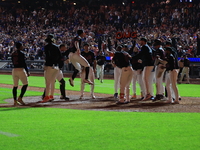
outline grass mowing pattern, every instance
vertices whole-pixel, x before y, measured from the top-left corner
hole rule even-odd
[[[100,150],[104,149],[109,150],[128,150],[132,149],[139,150],[147,149],[162,150],[174,149],[178,150],[199,149],[200,145],[199,141],[200,139],[200,113],[141,113],[131,112],[112,112],[90,111],[44,108],[1,108],[1,120],[0,129],[1,131],[19,135],[18,137],[9,137],[0,134],[1,149],[6,150],[14,149],[17,150],[29,149],[33,150],[44,149],[59,150],[63,149],[78,150]]]
[[[194,84],[179,84],[178,87],[180,96],[185,97],[200,97],[199,91],[200,85]],[[96,80],[95,81],[95,93],[99,93],[112,94],[114,93],[114,80],[106,80],[105,78],[104,83],[100,83],[100,81]],[[29,79],[29,86],[40,87],[45,87],[44,81],[44,77],[32,76],[31,76],[27,79]],[[75,79],[74,84],[75,82],[75,87],[71,87],[68,82],[68,78],[65,78],[67,84],[66,85],[66,90],[80,91],[80,79],[78,78]],[[11,75],[0,75],[0,83],[9,84],[13,84],[12,77]],[[85,90],[85,91],[89,92],[90,90],[90,86],[87,84],[86,83]],[[136,87],[137,89],[137,95],[140,95],[140,91],[138,83]],[[59,85],[57,81],[56,85],[56,89],[59,89]],[[132,95],[132,88],[131,86],[131,92],[130,92]],[[155,91],[155,87],[154,85],[154,89]]]

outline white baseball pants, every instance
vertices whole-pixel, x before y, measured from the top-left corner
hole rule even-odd
[[[52,68],[54,67],[49,66],[45,66],[45,69],[44,74],[46,87],[45,90],[45,96],[54,95],[55,85],[56,76],[57,76],[59,70],[58,67]]]
[[[90,92],[91,96],[94,96],[94,81],[95,77],[93,67],[90,67],[89,76],[88,77],[91,82],[93,82],[93,85],[90,85],[91,89]],[[80,75],[81,79],[81,95],[84,95],[84,92],[85,84],[83,80],[85,79],[85,74],[86,76],[85,71],[85,70],[84,68]]]
[[[133,94],[136,94],[136,89],[137,75],[137,71],[135,70],[133,70],[133,74],[132,83],[132,88]]]
[[[188,84],[189,82],[189,67],[183,67],[182,74],[181,72],[180,82],[182,82],[184,75],[186,75],[187,81]]]
[[[12,75],[14,86],[15,87],[17,87],[19,83],[19,79],[21,81],[23,85],[27,85],[28,83],[27,74],[24,68],[14,68],[12,71]]]
[[[142,78],[144,83],[145,91],[145,96],[147,94],[151,94],[153,96],[154,95],[153,92],[153,80],[154,72],[152,72],[152,71],[154,67],[155,66],[145,66],[143,71]]]
[[[98,65],[96,66],[97,72],[97,78],[101,79],[99,80],[102,81],[103,80],[104,74],[104,65]]]
[[[77,52],[74,53],[70,52],[69,55],[69,59],[70,61],[77,70],[79,70],[80,73],[81,71],[81,66],[87,67],[91,67],[90,66],[88,62],[83,56],[76,53]]]
[[[173,69],[175,70],[169,71],[166,73],[166,87],[168,96],[168,100],[172,101],[172,95],[174,92],[175,98],[174,96],[175,100],[179,101],[177,100],[179,100],[179,95],[177,85],[178,69]]]
[[[115,93],[118,93],[118,89],[120,88],[120,80],[122,69],[116,66],[114,68],[114,87]]]
[[[127,102],[128,101],[130,101],[130,84],[132,80],[133,75],[133,71],[132,67],[123,67],[122,70],[120,80],[120,95],[123,94],[125,94]]]
[[[164,67],[163,69],[161,68],[165,66],[162,64],[158,64],[156,67],[155,72],[156,77],[155,75],[156,85],[156,94],[162,95],[163,94],[165,90],[163,89],[165,89],[163,85],[163,79],[164,73],[166,69]]]

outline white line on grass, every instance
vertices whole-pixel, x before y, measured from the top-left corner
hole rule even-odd
[[[19,135],[14,134],[6,132],[0,131],[0,134],[10,137],[18,137]]]

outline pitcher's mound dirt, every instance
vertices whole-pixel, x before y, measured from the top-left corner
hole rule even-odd
[[[79,99],[80,93],[81,92],[73,91],[67,91],[67,95],[69,96],[70,100],[68,101],[60,100],[58,95],[54,96],[55,100],[51,102],[45,103],[39,103],[37,102],[41,101],[41,96],[25,97],[23,98],[24,102],[28,105],[24,106],[19,106],[20,108],[27,107],[48,107],[61,108],[72,109],[89,110],[110,111],[116,111],[137,112],[200,112],[200,98],[184,97],[182,97],[182,99],[179,104],[165,104],[164,101],[150,102],[152,101],[142,102],[138,99],[130,100],[132,101],[128,104],[119,105],[115,104],[116,100],[112,97],[114,95],[102,94],[95,93],[96,99],[91,99],[91,98],[87,92],[85,94],[84,99]],[[6,99],[8,100],[4,100],[9,103],[7,104],[0,104],[0,108],[5,107],[13,107],[13,99]],[[37,91],[42,91],[45,89],[41,88],[33,87],[28,87],[28,90]],[[1,88],[2,87],[12,88],[12,85],[0,84]],[[59,90],[55,90],[55,93],[59,93]]]

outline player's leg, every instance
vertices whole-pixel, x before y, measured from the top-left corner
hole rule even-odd
[[[100,77],[100,72],[101,66],[97,65],[96,66],[96,71],[97,69],[96,76],[99,81]]]
[[[52,69],[50,70],[51,76],[50,82],[51,80],[50,87],[50,99],[53,100],[54,100],[54,94],[55,86],[56,76],[58,73],[59,69],[58,68],[56,69]]]
[[[151,97],[151,98],[149,99],[154,100],[154,85],[156,81],[155,77],[156,79],[155,70],[153,70],[150,72],[149,79],[149,89]]]
[[[45,97],[49,96],[50,86],[50,82],[51,84],[50,79],[51,81],[50,67],[45,67],[44,75],[45,79],[45,86],[46,84],[45,93]]]
[[[90,66],[88,62],[83,56],[79,55],[75,55],[74,58],[80,65],[85,67],[85,77],[84,82],[90,84],[94,84],[89,80],[88,79],[90,68]]]
[[[19,96],[17,101],[20,103],[20,104],[25,105],[25,104],[22,99],[27,89],[28,85],[28,80],[27,75],[25,71],[25,69],[23,69],[23,70],[18,73],[20,73],[19,78],[21,81],[23,85],[21,89],[21,92]]]
[[[187,82],[189,84],[190,83],[189,78],[189,67],[185,67],[186,69],[185,68]]]
[[[89,86],[91,86],[91,91],[90,89],[91,93],[89,94],[91,94],[91,98],[94,99],[95,99],[94,90],[94,83],[95,85],[94,81],[95,77],[93,68],[91,67],[90,66],[89,78],[92,83],[93,81],[93,84]]]
[[[183,78],[186,73],[186,67],[183,67],[181,75],[179,82],[180,84],[183,80]]]
[[[133,78],[131,78],[135,75],[133,74],[136,74],[136,70],[135,73],[132,68],[133,67],[127,67],[127,69],[126,73],[127,71],[126,76],[127,74],[126,79],[127,79],[126,84],[126,89],[125,87],[126,93],[126,102],[130,102],[130,85]]]
[[[137,75],[138,83],[140,87],[141,97],[142,100],[146,94],[145,91],[145,89],[144,84],[142,78],[142,69],[138,69],[137,71]]]
[[[66,96],[66,93],[65,88],[66,82],[65,82],[62,70],[59,70],[57,75],[56,76],[57,81],[59,81],[60,85],[60,91],[61,95],[60,99],[69,100],[69,97]]]
[[[80,94],[80,99],[82,99],[84,95],[85,83],[84,84],[85,74],[85,70],[83,66],[82,69],[82,70],[80,74],[81,82],[81,87],[80,91],[81,95]]]
[[[81,66],[77,61],[77,54],[76,53],[72,53],[72,51],[69,55],[69,59],[72,64],[75,68],[74,67],[74,71],[71,78],[69,80],[70,85],[73,86],[74,86],[74,80],[79,72],[81,72]]]
[[[120,103],[118,104],[123,103],[125,102],[125,89],[127,84],[126,81],[127,81],[125,68],[122,68],[122,70],[120,78],[120,89],[119,102],[118,100],[117,104]]]
[[[179,94],[177,86],[177,80],[178,74],[178,70],[174,69],[175,70],[169,71],[170,73],[170,78],[172,86],[172,89],[175,95],[175,99],[174,103],[177,103],[178,105],[179,101]]]
[[[163,95],[164,93],[163,78],[165,70],[166,69],[163,69],[161,68],[162,64],[159,64],[156,69],[156,96],[155,100],[159,100],[163,98],[165,96]]]
[[[104,73],[104,66],[103,64],[100,68],[100,79],[101,83],[103,83]]]
[[[116,66],[115,68],[114,66],[114,89],[115,93],[114,94],[114,98],[118,98],[118,90],[120,86],[120,80],[121,72],[121,68],[120,68]]]
[[[135,70],[133,70],[132,83],[133,96],[131,97],[134,99],[136,99],[136,89],[137,75],[137,71]]]
[[[143,77],[142,77],[144,81],[145,90],[147,94],[146,93],[146,97],[142,100],[146,101],[144,100],[150,100],[152,96],[150,93],[152,91],[151,87],[152,89],[152,84],[151,86],[152,82],[151,83],[152,80],[151,75],[153,68],[153,66],[147,66],[145,67],[144,68],[143,73]]]
[[[13,69],[12,72],[13,83],[13,87],[12,91],[14,102],[14,106],[18,105],[17,100],[17,91],[19,80],[19,78],[17,74],[17,70],[15,69]]]
[[[167,95],[168,101],[167,99],[166,103],[172,103],[172,95],[171,86],[170,73],[168,72],[166,72],[166,76],[165,83],[166,85]]]

